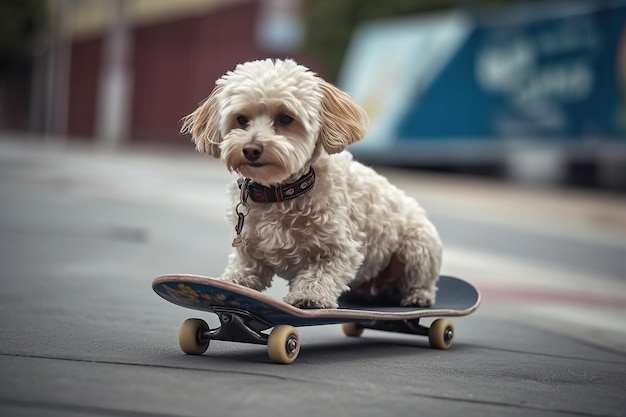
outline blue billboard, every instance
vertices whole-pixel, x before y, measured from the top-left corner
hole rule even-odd
[[[451,12],[423,17],[370,23],[363,26],[355,34],[338,83],[363,106],[370,116],[370,129],[365,141],[354,146],[354,153],[390,153],[403,160],[435,155],[426,151],[454,143],[463,147],[474,143],[494,152],[483,154],[496,158],[503,155],[493,150],[501,150],[511,143],[533,143],[567,145],[598,143],[626,144],[626,2],[566,2],[553,5],[519,7],[495,14],[472,14],[465,12]],[[447,151],[436,156],[445,159]]]

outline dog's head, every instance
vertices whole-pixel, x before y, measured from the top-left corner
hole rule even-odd
[[[268,59],[241,64],[217,80],[215,87],[211,94],[194,112],[184,118],[181,131],[191,133],[198,150],[224,160],[228,168],[265,185],[274,185],[302,176],[321,152],[338,153],[364,136],[367,115],[348,95],[317,76],[313,72],[291,60],[272,60]]]

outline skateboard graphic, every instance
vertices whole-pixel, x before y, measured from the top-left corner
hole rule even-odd
[[[300,351],[300,337],[295,327],[335,324],[341,324],[346,336],[359,337],[365,328],[427,336],[431,347],[439,349],[447,349],[451,346],[454,335],[454,328],[450,320],[438,318],[427,328],[418,322],[422,317],[448,317],[469,315],[478,308],[481,298],[479,291],[471,284],[458,278],[443,276],[439,277],[436,304],[430,308],[374,306],[369,299],[367,304],[360,302],[358,297],[341,297],[338,309],[300,309],[253,289],[203,276],[183,274],[161,275],[153,281],[152,286],[155,292],[164,299],[179,306],[217,314],[221,326],[212,330],[203,319],[191,318],[184,321],[179,330],[179,344],[182,351],[192,355],[201,355],[206,351],[211,340],[219,340],[267,345],[268,355],[273,362],[289,364],[296,359]],[[271,329],[269,334],[263,331]]]

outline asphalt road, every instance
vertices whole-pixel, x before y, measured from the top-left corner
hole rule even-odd
[[[289,367],[270,363],[264,347],[213,341],[206,355],[194,357],[181,354],[176,340],[178,327],[185,318],[199,316],[217,324],[214,317],[171,305],[154,294],[149,285],[156,275],[173,272],[219,275],[230,250],[231,229],[224,220],[225,184],[233,178],[218,164],[191,154],[139,151],[110,154],[88,149],[43,146],[36,140],[18,142],[0,140],[0,414],[4,416],[329,416],[505,416],[625,416],[626,360],[626,198],[606,193],[555,190],[389,170],[384,173],[426,206],[445,240],[444,273],[461,276],[475,283],[484,294],[483,306],[473,315],[456,319],[456,344],[448,351],[431,350],[424,338],[368,331],[359,339],[345,338],[338,326],[300,328],[303,348],[297,361]],[[278,281],[269,291],[278,298],[286,289]]]

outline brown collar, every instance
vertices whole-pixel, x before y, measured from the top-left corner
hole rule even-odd
[[[309,172],[298,179],[297,181],[293,183],[276,186],[267,187],[257,183],[249,182],[248,189],[249,196],[254,202],[261,203],[266,203],[279,202],[292,199],[305,193],[312,188],[315,182],[315,173],[312,167],[311,167]],[[244,178],[238,178],[238,187],[241,188],[244,182]]]

